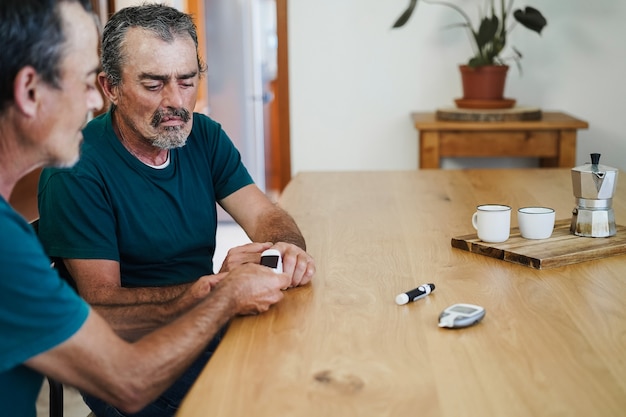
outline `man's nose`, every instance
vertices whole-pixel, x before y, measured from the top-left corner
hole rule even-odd
[[[162,102],[162,106],[165,108],[182,108],[184,104],[183,95],[178,85],[174,84],[175,85],[169,85],[165,87]]]

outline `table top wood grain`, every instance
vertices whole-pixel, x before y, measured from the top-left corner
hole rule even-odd
[[[453,248],[450,238],[474,232],[470,220],[477,204],[500,203],[516,208],[532,205],[553,206],[559,219],[570,216],[574,203],[569,169],[515,169],[511,170],[437,170],[397,172],[314,172],[297,174],[283,193],[280,202],[295,218],[307,239],[309,252],[317,259],[317,273],[311,285],[286,291],[286,298],[263,315],[236,318],[216,353],[186,397],[178,417],[221,416],[423,416],[444,417],[475,416],[623,416],[626,409],[626,256],[615,256],[542,271]],[[446,306],[461,302],[483,305],[487,312],[483,321],[472,327],[456,330],[438,328],[437,317]],[[437,286],[432,295],[400,307],[394,301],[396,295],[430,281]],[[613,205],[617,223],[626,222],[626,178],[619,178]]]

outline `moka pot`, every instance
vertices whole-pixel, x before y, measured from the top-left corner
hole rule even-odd
[[[591,162],[574,168],[571,171],[574,196],[576,200],[576,206],[573,210],[570,231],[577,236],[590,237],[607,237],[616,235],[616,227],[612,205],[612,199],[616,189],[618,169],[599,164],[600,153],[591,153]]]

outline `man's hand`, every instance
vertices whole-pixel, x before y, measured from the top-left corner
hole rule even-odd
[[[315,273],[315,263],[313,258],[306,252],[299,247],[289,243],[279,242],[271,247],[278,250],[281,253],[284,273],[291,277],[291,281],[289,287],[293,287],[305,285],[309,283]]]
[[[219,274],[205,275],[200,277],[197,281],[192,284],[188,292],[190,296],[197,300],[203,299],[210,293],[212,289],[216,287],[219,282],[226,277],[227,273],[221,273]]]
[[[220,272],[227,272],[232,270],[238,266],[248,263],[260,263],[261,253],[272,246],[272,243],[251,243],[235,247],[230,249],[221,267]]]
[[[222,294],[226,293],[234,301],[236,314],[257,314],[267,311],[271,306],[279,301],[283,298],[283,294],[282,290],[289,287],[291,280],[289,275],[285,274],[278,274],[274,272],[269,268],[257,264],[249,263],[235,268],[227,274],[225,278],[217,285],[216,290]]]

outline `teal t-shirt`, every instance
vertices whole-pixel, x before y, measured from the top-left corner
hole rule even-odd
[[[48,350],[70,338],[84,323],[89,313],[89,306],[60,278],[55,270],[51,268],[49,259],[45,254],[33,229],[21,216],[14,211],[4,199],[0,199],[0,414],[8,416],[36,416],[35,404],[44,376],[21,364],[30,358]]]
[[[126,287],[171,285],[193,281],[203,275],[212,274],[217,222],[216,202],[245,186],[254,183],[243,164],[239,153],[218,123],[201,114],[194,114],[193,127],[185,146],[170,151],[170,163],[166,168],[156,169],[142,163],[128,152],[115,135],[109,112],[91,121],[85,128],[80,161],[70,169],[44,169],[39,183],[40,237],[48,254],[54,257],[88,259],[108,259],[120,262],[122,285]]]

